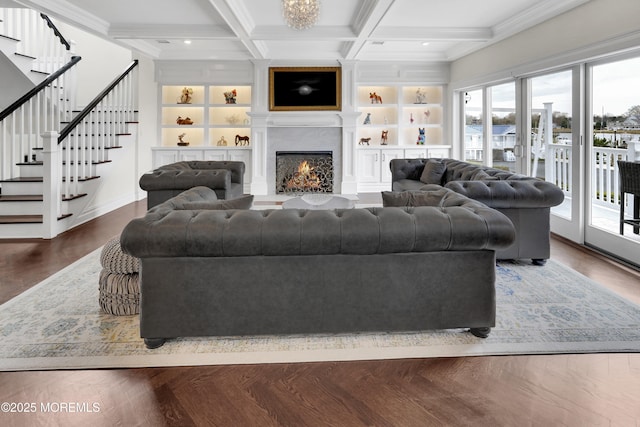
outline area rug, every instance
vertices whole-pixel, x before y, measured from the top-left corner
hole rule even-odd
[[[144,367],[362,360],[490,355],[604,352],[640,352],[640,307],[620,297],[580,274],[552,260],[542,267],[520,262],[500,262],[497,268],[497,324],[487,339],[480,339],[461,329],[402,333],[364,333],[331,335],[186,338],[170,340],[158,349],[148,351],[139,337],[138,316],[113,316],[101,313],[98,303],[99,249],[17,297],[0,306],[0,370],[31,370]]]

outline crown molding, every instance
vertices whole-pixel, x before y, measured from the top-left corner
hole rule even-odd
[[[494,35],[492,28],[477,27],[473,28],[445,27],[379,27],[372,33],[372,39],[377,39],[385,41],[394,40],[401,40],[405,39],[409,40],[418,39],[428,41],[484,41],[492,39]]]
[[[106,36],[109,29],[109,23],[64,0],[18,0],[15,2],[27,7],[44,13],[49,16],[71,25],[75,26],[89,32]]]
[[[187,38],[196,39],[236,39],[235,34],[226,27],[207,25],[192,25],[185,28],[183,25],[133,25],[122,25],[112,26],[108,32],[108,37],[127,39],[183,39]]]
[[[553,0],[542,0],[537,2],[534,6],[500,23],[493,27],[493,32],[498,40],[508,37],[575,8],[592,0],[565,0],[561,1]]]

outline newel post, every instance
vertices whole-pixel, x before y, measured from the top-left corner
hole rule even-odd
[[[49,239],[56,237],[58,233],[58,219],[61,214],[61,162],[58,141],[58,133],[54,131],[47,131],[42,134],[43,142],[43,229],[42,238]]]

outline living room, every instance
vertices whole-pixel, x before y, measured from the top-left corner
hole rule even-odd
[[[280,203],[283,197],[274,194],[266,149],[271,138],[283,138],[281,130],[308,129],[307,122],[314,122],[312,134],[328,130],[338,132],[341,174],[336,193],[358,196],[362,204],[380,205],[379,190],[390,189],[390,182],[361,182],[358,155],[422,149],[412,140],[401,136],[401,123],[385,123],[398,130],[387,147],[379,145],[377,128],[372,146],[358,146],[365,107],[358,99],[359,89],[378,88],[401,88],[442,87],[442,114],[437,123],[428,123],[430,131],[441,126],[441,133],[427,138],[429,149],[448,150],[442,157],[465,159],[464,133],[465,95],[490,92],[485,88],[512,82],[513,87],[533,76],[576,68],[574,94],[582,92],[580,68],[632,58],[640,52],[640,29],[634,19],[639,9],[635,2],[594,0],[573,3],[572,8],[511,35],[493,28],[500,36],[478,50],[449,59],[429,60],[426,55],[414,62],[388,56],[392,61],[323,58],[321,49],[300,59],[271,58],[196,60],[176,57],[155,59],[135,51],[101,67],[120,70],[133,58],[139,59],[138,141],[134,152],[135,170],[126,171],[129,181],[122,187],[122,205],[49,241],[28,242],[18,241],[2,242],[6,252],[14,254],[3,265],[3,302],[27,290],[69,264],[95,250],[120,231],[133,218],[145,215],[145,194],[138,186],[138,177],[157,166],[151,152],[177,150],[176,141],[163,142],[162,91],[164,86],[201,87],[218,97],[218,87],[251,86],[250,117],[250,170],[246,191],[263,203]],[[170,408],[175,408],[177,424],[236,423],[311,424],[315,423],[416,425],[420,424],[463,425],[471,422],[504,425],[542,422],[571,425],[606,421],[632,426],[640,416],[636,411],[638,367],[637,354],[604,352],[599,354],[408,359],[369,362],[230,366],[128,370],[51,371],[2,373],[4,401],[16,400],[10,386],[32,401],[38,381],[45,381],[49,388],[48,400],[100,400],[103,411],[125,411],[125,418],[112,414],[110,420],[136,420],[135,404],[152,408],[149,420],[168,423]],[[640,301],[637,272],[626,264],[637,263],[638,242],[611,231],[595,236],[585,229],[589,224],[586,208],[588,176],[583,167],[574,169],[573,208],[570,216],[551,214],[551,259],[558,260],[632,301]],[[269,109],[269,70],[278,67],[340,67],[342,72],[342,110],[314,113],[294,111],[276,112]],[[238,27],[240,41],[256,48],[242,23],[236,21],[229,1],[211,2],[219,13]],[[131,38],[136,18],[129,24],[108,30],[115,39]],[[308,32],[286,33],[288,37],[300,35],[298,44],[315,43],[315,28]],[[220,405],[222,414],[192,409],[211,399]],[[132,404],[125,404],[117,396],[122,386],[132,388]],[[202,148],[213,146],[220,136],[208,130]],[[591,250],[592,246],[609,255],[619,253],[625,264]],[[393,13],[394,2],[376,2],[375,12],[386,5]],[[334,2],[323,1],[323,12],[331,15]],[[98,60],[83,71],[91,73],[102,66]],[[473,44],[488,36],[477,28]],[[345,5],[346,12],[363,4],[353,1]],[[586,127],[573,123],[572,129],[586,134]],[[56,5],[48,4],[46,12],[56,16]],[[82,393],[62,390],[76,384]],[[492,104],[485,100],[485,120]],[[349,403],[339,404],[321,403],[326,399]],[[520,166],[526,169],[532,160],[527,157]],[[380,388],[380,393],[366,393],[370,388]],[[244,390],[239,383],[251,376]],[[279,13],[265,18],[282,20]],[[198,396],[190,400],[188,389]],[[319,414],[335,411],[335,417]],[[192,139],[191,150],[200,145]],[[86,64],[95,61],[85,54]],[[193,27],[192,34],[205,29]],[[496,380],[495,371],[505,376]],[[443,404],[436,411],[435,400]],[[297,389],[303,397],[296,400]],[[355,44],[366,42],[358,37]]]

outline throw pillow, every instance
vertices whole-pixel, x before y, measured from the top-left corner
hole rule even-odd
[[[238,198],[226,200],[205,201],[189,202],[184,203],[181,208],[183,210],[217,210],[240,209],[250,209],[252,206],[254,195],[246,195]]]
[[[482,181],[491,180],[497,180],[499,179],[490,175],[485,171],[481,169],[479,169],[469,177],[468,180],[473,180],[477,181],[482,180]]]
[[[400,207],[431,206],[441,206],[449,190],[443,189],[439,190],[431,191],[423,191],[417,190],[397,192],[389,191],[383,191],[382,193],[383,207]]]
[[[442,179],[446,170],[446,164],[436,159],[429,159],[425,164],[425,166],[419,180],[426,184],[442,184]]]

